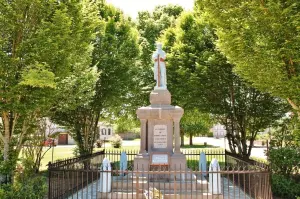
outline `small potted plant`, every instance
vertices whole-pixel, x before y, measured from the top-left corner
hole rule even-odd
[[[120,148],[122,145],[122,139],[119,135],[115,135],[115,136],[111,138],[111,145],[115,148]]]

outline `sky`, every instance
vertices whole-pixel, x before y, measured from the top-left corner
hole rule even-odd
[[[186,10],[190,10],[193,8],[194,0],[106,0],[106,2],[112,4],[116,7],[121,9],[126,15],[131,16],[135,20],[137,16],[139,11],[145,11],[143,10],[152,11],[157,5],[161,5],[176,4],[181,6]]]

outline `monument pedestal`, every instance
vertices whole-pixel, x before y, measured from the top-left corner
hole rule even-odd
[[[185,171],[186,169],[186,157],[180,151],[180,125],[179,123],[184,111],[180,106],[171,106],[171,93],[166,89],[154,89],[150,95],[150,101],[151,105],[146,107],[142,107],[137,110],[137,115],[141,122],[141,136],[140,153],[134,158],[134,169],[138,171],[147,171],[154,165],[166,165],[170,171],[178,170]]]

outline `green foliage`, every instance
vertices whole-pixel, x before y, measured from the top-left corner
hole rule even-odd
[[[286,109],[285,105],[281,99],[270,96],[268,93],[262,93],[252,87],[250,83],[242,80],[233,72],[233,67],[221,53],[214,44],[217,38],[212,26],[205,22],[194,13],[188,12],[181,15],[175,28],[169,28],[162,37],[168,54],[168,87],[172,95],[172,100],[181,106],[186,110],[197,109],[202,112],[214,114],[216,121],[222,124],[226,127],[227,135],[231,151],[235,153],[237,150],[240,155],[248,157],[250,155],[254,140],[258,132],[265,129],[276,120],[282,117]],[[250,148],[247,144],[247,139],[250,140]]]
[[[271,177],[272,191],[275,196],[281,197],[285,199],[295,199],[299,194],[300,196],[300,185],[299,181],[298,183],[294,180],[290,178],[286,178],[286,177],[279,174],[273,174]]]
[[[223,52],[230,62],[235,65],[235,71],[245,79],[250,82],[257,88],[262,91],[270,93],[275,96],[278,96],[288,100],[292,107],[299,113],[299,104],[300,100],[298,88],[300,84],[299,76],[300,72],[299,52],[300,38],[297,36],[300,32],[300,4],[298,0],[280,1],[276,0],[262,1],[242,0],[238,1],[216,0],[198,0],[196,3],[199,13],[207,17],[206,19],[214,24],[216,28],[218,37],[217,44],[219,49]]]
[[[286,176],[286,177],[290,177],[290,176],[299,174],[299,168],[296,166],[300,165],[300,149],[298,148],[284,147],[285,148],[281,148],[275,149],[277,148],[272,148],[269,152],[269,160],[271,163],[271,168],[274,173]]]
[[[119,134],[120,133],[132,132],[135,131],[136,128],[139,127],[139,121],[137,121],[137,119],[132,117],[130,114],[123,115],[119,114],[119,117],[112,121],[111,123],[112,123],[116,124],[116,128],[115,132]]]
[[[122,144],[122,138],[118,135],[113,136],[110,140],[111,144],[114,148],[121,148]]]
[[[269,140],[270,137],[269,134],[258,134],[255,139],[256,140],[260,140],[265,141]]]
[[[260,157],[250,157],[251,160],[255,160],[257,162],[262,163],[268,165],[269,163],[269,161],[264,158]]]
[[[41,199],[45,197],[47,190],[47,180],[46,178],[42,176],[38,176],[35,174],[36,170],[35,165],[35,161],[31,158],[25,158],[27,159],[22,159],[21,164],[18,165],[15,170],[16,170],[13,183],[9,184],[4,184],[0,185],[0,198],[7,199],[21,199],[26,198],[31,199]]]
[[[214,137],[213,132],[208,132],[207,135],[207,137]]]
[[[1,0],[0,3],[0,27],[1,31],[0,40],[0,82],[1,98],[0,102],[1,122],[3,126],[0,133],[1,145],[0,149],[6,162],[11,164],[11,173],[13,173],[16,163],[14,156],[18,157],[22,147],[27,144],[32,144],[32,150],[28,149],[28,153],[35,153],[36,157],[36,171],[38,171],[41,156],[40,138],[34,134],[39,124],[39,119],[50,115],[50,112],[59,110],[63,107],[69,107],[76,108],[76,106],[84,104],[91,95],[88,88],[93,88],[95,78],[89,78],[91,81],[83,81],[87,87],[83,87],[78,80],[77,72],[82,71],[89,73],[88,77],[93,76],[93,70],[88,70],[91,60],[91,54],[93,47],[91,40],[95,38],[95,29],[98,22],[95,10],[95,3],[88,1],[61,1],[58,3],[55,1],[44,1],[34,0],[14,1],[10,2]],[[66,83],[69,78],[77,82],[73,89]],[[72,96],[73,100],[65,100],[67,96]],[[30,154],[29,160],[34,155]],[[11,186],[15,187],[18,185],[14,184]],[[39,148],[36,152],[34,148]],[[70,91],[76,91],[71,94]]]
[[[12,186],[11,184],[5,185],[1,185],[0,188],[0,198],[3,199],[43,199],[45,196],[47,192],[47,183],[46,185],[47,180],[45,177],[37,176],[38,177],[33,177],[24,179],[14,183]]]
[[[145,105],[148,103],[149,95],[154,86],[155,82],[152,77],[153,77],[153,70],[152,72],[153,65],[151,57],[153,52],[155,49],[155,43],[160,37],[164,32],[164,31],[170,27],[174,27],[176,23],[176,19],[179,17],[183,10],[183,8],[179,6],[175,5],[168,5],[166,6],[157,6],[152,13],[145,11],[138,13],[137,26],[140,35],[139,42],[140,52],[138,65],[139,69],[139,76],[140,78],[138,88],[138,95],[135,100],[137,104]]]
[[[298,118],[293,116],[293,113],[291,117],[286,117],[278,121],[274,126],[274,132],[272,132],[272,138],[270,143],[271,147],[280,147],[278,148],[287,147],[299,147],[300,145],[300,130],[299,126],[300,124]]]
[[[54,88],[56,87],[55,78],[55,74],[52,72],[48,70],[42,65],[37,64],[37,66],[33,67],[29,66],[30,69],[28,71],[24,71],[22,78],[23,79],[20,83],[20,85],[35,87],[43,88],[45,87]]]
[[[209,129],[212,125],[212,120],[209,114],[204,113],[200,113],[198,110],[194,109],[195,110],[189,110],[185,112],[181,120],[181,127],[183,131],[184,131],[186,136],[189,135],[196,136],[201,135],[205,135],[209,130]]]
[[[300,185],[299,176],[297,180],[297,177],[300,173],[299,168],[300,160],[299,137],[296,136],[299,135],[299,119],[290,114],[291,117],[286,117],[280,120],[274,127],[275,131],[271,133],[272,138],[270,143],[269,158],[272,174],[272,187],[273,193],[277,196],[285,198],[295,198],[299,193]]]
[[[102,144],[103,146],[104,141],[102,140],[96,140],[96,143],[95,144],[97,148],[101,148]]]
[[[10,159],[9,159],[6,161],[3,160],[3,158],[0,158],[0,174],[7,175],[11,175],[12,171],[14,171],[18,158],[13,151],[10,151]],[[3,157],[3,152],[2,154],[0,150],[0,157]]]
[[[105,3],[101,2],[97,6],[98,18],[97,31],[93,31],[96,37],[94,41],[94,47],[92,53],[92,62],[88,63],[93,70],[97,69],[97,78],[92,78],[92,80],[96,79],[95,87],[87,84],[91,79],[88,75],[84,76],[78,73],[79,83],[83,89],[78,89],[92,98],[85,100],[85,104],[77,104],[76,108],[68,107],[56,113],[54,117],[55,121],[71,130],[71,134],[78,146],[79,153],[82,155],[92,152],[96,137],[99,119],[116,118],[121,111],[126,112],[131,106],[131,102],[136,84],[136,71],[135,62],[139,52],[138,43],[138,35],[137,31],[130,20],[123,16],[121,11]],[[66,90],[66,92],[72,94],[73,92],[77,93],[78,81],[73,81],[73,78],[69,78],[68,84],[71,88],[71,93]],[[68,100],[73,98],[68,95],[66,100]],[[78,99],[76,97],[73,101],[76,103]]]

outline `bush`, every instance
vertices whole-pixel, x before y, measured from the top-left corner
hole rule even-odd
[[[120,148],[122,145],[122,139],[119,135],[115,135],[115,136],[111,138],[111,145],[115,148]]]
[[[18,181],[13,184],[1,185],[0,190],[0,198],[3,199],[22,199],[26,198],[35,199],[42,199],[45,197],[47,190],[47,185],[46,183],[47,181],[45,177],[37,176],[39,177],[34,177],[28,178],[24,180]]]
[[[213,132],[209,132],[207,135],[207,137],[214,137]]]
[[[100,148],[101,148],[102,145],[104,141],[102,140],[97,140],[95,143],[95,147]]]
[[[273,174],[271,184],[272,182],[272,190],[274,195],[286,199],[295,199],[296,197],[296,196],[300,195],[300,184],[298,183],[294,180],[290,178],[287,178],[284,176],[276,174]]]
[[[287,147],[285,148],[280,148],[276,149],[272,148],[269,153],[269,159],[271,163],[271,168],[274,173],[283,175],[287,177],[297,174],[299,171],[296,165],[300,165],[300,150],[295,148]]]

